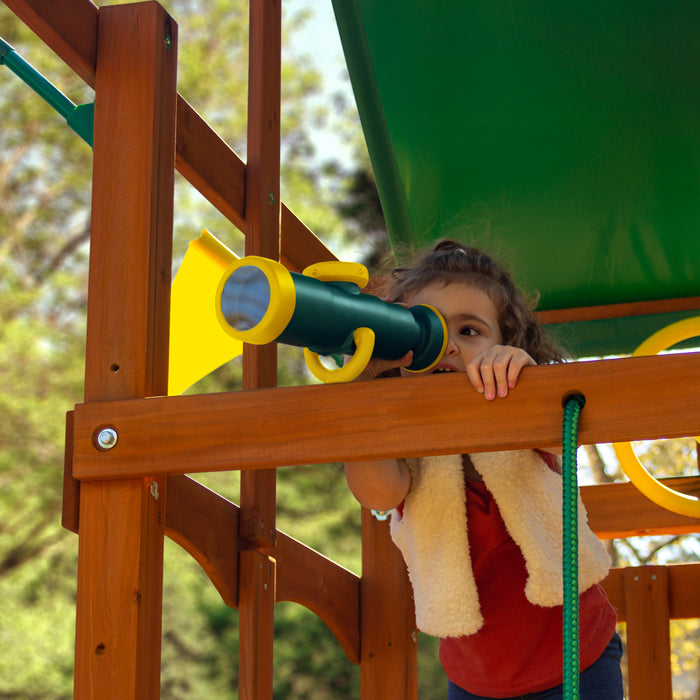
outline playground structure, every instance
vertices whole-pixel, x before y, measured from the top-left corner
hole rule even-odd
[[[363,697],[416,698],[415,634],[410,589],[402,560],[388,538],[388,527],[363,510],[363,571],[358,578],[275,529],[275,466],[427,454],[555,446],[561,441],[561,399],[574,392],[586,396],[579,437],[582,444],[700,435],[700,363],[696,354],[640,357],[527,369],[510,399],[488,405],[465,389],[461,376],[441,377],[443,392],[438,400],[428,378],[276,389],[275,345],[244,346],[244,391],[230,394],[168,397],[168,341],[174,168],[246,234],[246,253],[271,258],[296,271],[335,257],[279,200],[280,6],[276,0],[251,0],[248,159],[245,165],[176,92],[177,25],[156,2],[98,8],[87,0],[6,0],[6,4],[95,91],[93,190],[85,399],[68,417],[63,525],[79,533],[79,556],[75,680],[75,698],[155,698],[159,696],[163,537],[170,536],[198,560],[228,605],[237,607],[240,615],[240,698],[272,697],[272,627],[274,602],[288,599],[308,606],[326,622],[351,660],[361,666]],[[611,572],[604,585],[627,629],[630,700],[671,699],[668,620],[700,617],[700,564],[630,568]],[[592,526],[601,538],[700,531],[700,519],[672,513],[651,503],[629,483],[583,488]],[[229,469],[241,469],[241,503],[237,507],[183,475]],[[631,303],[547,311],[558,320],[635,316]],[[639,302],[656,313],[699,308],[700,297]],[[665,480],[676,490],[700,496],[700,476]],[[385,441],[377,445],[372,429],[381,420]],[[418,401],[422,407],[419,415],[409,409]]]

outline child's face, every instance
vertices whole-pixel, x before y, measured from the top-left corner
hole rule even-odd
[[[491,347],[502,343],[497,309],[489,295],[480,289],[460,282],[455,282],[445,285],[438,283],[432,284],[414,293],[406,298],[405,302],[409,307],[419,304],[431,305],[438,310],[445,320],[448,332],[448,343],[442,360],[427,373],[450,371],[465,372],[468,363],[475,357]]]

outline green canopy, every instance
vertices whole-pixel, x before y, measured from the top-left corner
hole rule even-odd
[[[594,0],[562,2],[538,0],[333,0],[339,31],[395,255],[399,260],[408,251],[445,235],[488,248],[513,271],[525,291],[540,293],[539,311],[637,302],[669,301],[662,309],[690,308],[700,288],[700,2]],[[576,356],[628,353],[658,328],[698,311],[636,314],[618,318],[568,323],[557,332]]]

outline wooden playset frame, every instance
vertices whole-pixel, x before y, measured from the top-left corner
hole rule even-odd
[[[63,525],[79,533],[75,682],[75,698],[159,698],[164,535],[179,543],[200,563],[228,605],[238,608],[240,617],[240,698],[272,698],[273,606],[287,599],[306,605],[326,622],[351,660],[361,665],[362,697],[416,698],[416,635],[410,589],[402,559],[389,540],[388,527],[363,510],[363,570],[360,578],[275,529],[275,467],[313,462],[551,446],[560,444],[562,398],[575,391],[588,400],[581,419],[580,442],[591,443],[700,435],[700,357],[696,354],[622,359],[525,369],[518,391],[506,401],[487,405],[465,387],[463,376],[440,377],[445,391],[438,402],[429,379],[414,378],[376,383],[277,388],[275,346],[245,347],[243,392],[167,398],[169,297],[170,293],[174,172],[175,168],[246,235],[246,252],[280,260],[292,270],[335,257],[279,200],[279,149],[281,0],[250,0],[248,159],[245,165],[176,92],[177,25],[156,1],[98,8],[88,0],[5,0],[6,5],[95,90],[94,159],[85,398],[67,418]],[[700,564],[625,568],[612,571],[604,585],[626,628],[631,700],[671,700],[669,619],[700,617]],[[629,483],[582,488],[593,528],[601,538],[700,531],[700,520],[671,513],[652,504]],[[236,506],[184,475],[190,473],[241,469],[241,504]],[[700,496],[700,476],[667,480],[677,490]],[[116,448],[101,451],[94,438],[106,426],[117,432]],[[372,428],[382,422],[384,440],[377,445]],[[417,402],[424,407],[418,416],[409,408]]]

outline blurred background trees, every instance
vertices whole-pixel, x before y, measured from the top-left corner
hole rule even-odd
[[[62,119],[14,75],[0,68],[0,279],[0,698],[72,698],[77,537],[60,527],[65,412],[82,400],[91,186],[91,149],[65,125]],[[354,106],[346,91],[322,100],[322,76],[311,52],[293,41],[309,20],[311,3],[287,0],[284,6],[282,198],[331,249],[366,263],[371,270],[383,271],[390,253],[377,193]],[[166,540],[163,630],[162,698],[237,697],[237,612],[226,607],[197,564],[175,544]],[[178,91],[245,160],[248,0],[169,0],[162,2],[179,25]],[[278,527],[360,574],[360,511],[346,487],[340,465],[316,465],[278,470]],[[323,623],[300,606],[280,604],[276,612],[275,698],[359,698],[359,669],[350,663]],[[190,242],[205,227],[235,251],[243,252],[243,236],[176,173],[174,271]],[[0,35],[76,104],[92,102],[95,95],[2,4],[0,8]],[[696,538],[656,538],[615,543],[615,554],[619,565],[697,560],[700,553]],[[670,474],[697,471],[692,441],[644,445],[645,458]],[[436,640],[419,635],[419,698],[444,698],[445,681],[438,664]],[[697,678],[698,624],[674,623],[674,661],[680,678]],[[597,482],[622,478],[610,451],[589,446],[582,455]],[[191,391],[226,391],[240,388],[240,361],[233,361],[197,384]],[[280,384],[310,382],[299,351],[280,347]],[[202,482],[236,502],[238,474],[201,475]],[[332,130],[343,152],[324,151],[317,139],[322,130]],[[678,686],[677,697],[690,698],[695,686],[690,682]]]

